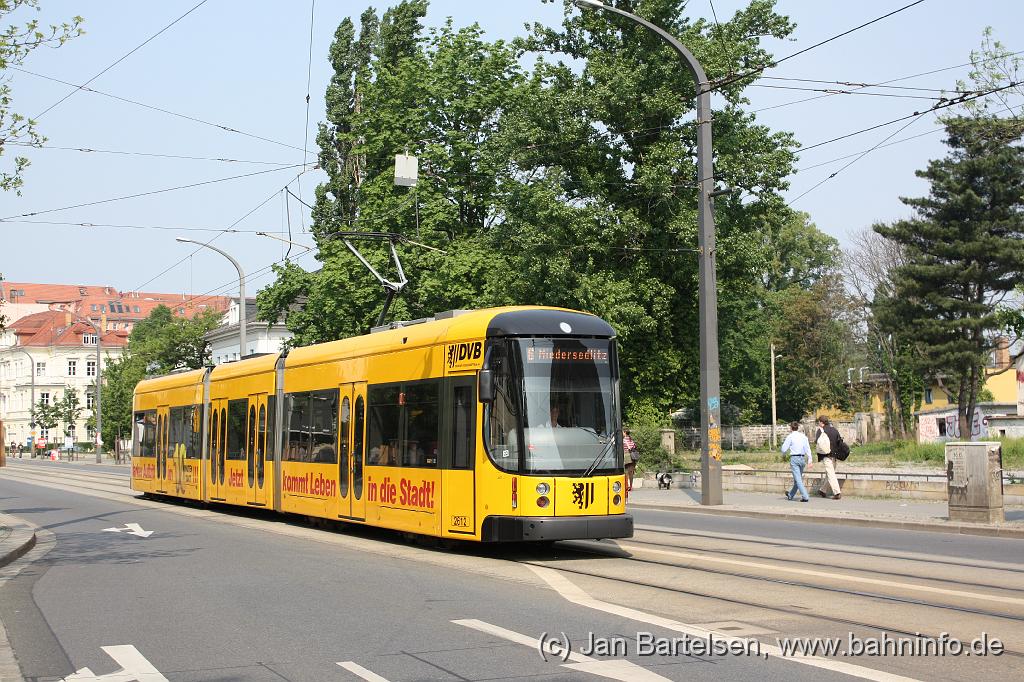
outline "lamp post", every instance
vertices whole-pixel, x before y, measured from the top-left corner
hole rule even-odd
[[[30,403],[29,420],[30,432],[32,439],[32,451],[30,451],[30,459],[35,447],[35,421],[33,416],[35,404],[35,373],[36,371],[34,358],[26,349],[15,346],[11,346],[11,350],[23,353],[29,359],[30,381]]]
[[[95,406],[96,421],[95,460],[97,464],[102,463],[102,411],[101,407],[102,369],[102,332],[99,326],[88,318],[64,309],[63,312],[88,325],[94,330],[96,337],[96,383]]]
[[[240,346],[239,359],[244,358],[247,353],[246,349],[247,345],[246,328],[247,319],[246,308],[245,281],[244,271],[238,261],[224,251],[207,243],[199,242],[189,239],[179,237],[175,240],[181,243],[191,243],[214,251],[220,254],[229,260],[236,269],[239,277],[239,340]]]
[[[775,433],[775,425],[778,421],[778,417],[775,414],[775,360],[779,359],[783,356],[775,354],[775,343],[773,342],[768,344],[768,348],[771,353],[771,449],[775,451],[775,446],[779,443]]]
[[[720,415],[721,410],[719,357],[718,350],[715,226],[711,202],[714,195],[710,85],[702,67],[693,54],[668,32],[638,16],[595,0],[572,0],[578,7],[604,10],[622,16],[642,26],[667,42],[680,56],[696,82],[697,102],[697,151],[699,278],[698,285],[700,353],[700,384],[702,440],[701,472],[702,476],[701,505],[722,505],[721,438]]]

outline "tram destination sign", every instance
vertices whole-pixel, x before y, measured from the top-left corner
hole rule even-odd
[[[527,347],[526,359],[529,364],[580,363],[608,365],[610,352],[606,349],[580,348],[572,348],[542,347]]]

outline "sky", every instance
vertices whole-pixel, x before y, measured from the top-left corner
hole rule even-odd
[[[37,121],[49,147],[132,152],[128,155],[55,149],[17,150],[32,160],[21,196],[0,192],[0,274],[10,281],[110,285],[122,290],[177,292],[193,295],[237,293],[237,275],[223,256],[174,241],[178,237],[205,241],[229,225],[240,232],[220,235],[213,243],[239,259],[248,276],[248,296],[272,281],[269,265],[283,257],[284,244],[254,233],[284,231],[287,219],[281,191],[315,157],[315,126],[324,119],[324,91],[331,74],[326,55],[335,29],[346,15],[357,19],[368,0],[267,2],[209,0],[92,82],[91,88],[246,133],[233,132],[81,90]],[[783,63],[765,76],[874,84],[966,63],[988,25],[1011,51],[1024,50],[1024,3],[1014,0],[925,0],[921,4]],[[929,134],[876,150],[804,196],[799,196],[848,162],[834,159],[869,149],[899,129],[901,123],[802,152],[786,198],[842,244],[872,224],[910,215],[898,197],[924,195],[928,186],[913,173],[946,153],[934,114],[926,114],[889,142]],[[84,83],[201,1],[193,0],[159,2],[42,0],[41,23],[57,22],[81,13],[87,33],[58,49],[37,49],[23,68],[71,83]],[[775,130],[791,131],[805,147],[927,108],[938,94],[928,89],[952,89],[969,69],[957,68],[898,82],[921,90],[891,90],[902,97],[838,95],[767,109],[822,94],[752,86],[747,90],[758,121]],[[777,9],[797,23],[792,39],[764,43],[780,58],[908,4],[910,0],[778,0]],[[534,0],[478,1],[432,0],[426,24],[435,27],[451,17],[456,27],[479,23],[488,39],[508,39],[523,33],[524,22],[560,23],[563,6]],[[22,73],[10,72],[15,111],[34,116],[67,94],[69,86]],[[690,15],[711,17],[711,4],[722,22],[747,3],[741,0],[690,0]],[[297,242],[308,243],[308,212],[292,200],[290,218]],[[310,170],[289,186],[308,203],[323,174]],[[90,205],[111,198],[191,184],[188,189]],[[763,79],[758,85],[813,87],[829,86]],[[16,150],[9,146],[0,161],[8,169]],[[317,265],[309,253],[296,261],[308,269]]]

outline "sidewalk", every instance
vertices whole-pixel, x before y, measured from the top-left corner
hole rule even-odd
[[[34,546],[36,537],[33,527],[17,518],[0,512],[0,568],[14,561],[30,550]]]
[[[1024,507],[1005,507],[1005,524],[996,525],[972,523],[950,522],[947,517],[948,508],[946,502],[884,498],[849,498],[844,496],[841,500],[824,499],[816,496],[806,503],[788,501],[781,491],[777,494],[725,490],[723,494],[724,504],[719,506],[704,506],[700,504],[700,490],[684,488],[661,490],[648,487],[645,480],[645,487],[633,489],[629,494],[628,508],[672,510],[693,513],[704,513],[743,517],[861,526],[942,532],[1024,539]]]

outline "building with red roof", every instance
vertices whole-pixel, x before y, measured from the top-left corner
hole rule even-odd
[[[0,333],[0,418],[5,424],[8,444],[25,446],[30,438],[45,439],[47,448],[64,446],[65,428],[74,442],[95,441],[95,435],[85,424],[92,413],[98,369],[121,356],[134,324],[146,318],[159,305],[167,306],[178,316],[191,317],[206,310],[227,311],[234,299],[227,297],[193,297],[183,294],[119,291],[112,287],[84,285],[41,284],[0,281],[0,316],[6,317],[6,330]],[[30,426],[31,406],[39,402],[54,403],[69,389],[76,390],[83,408],[81,420],[71,426],[62,424],[51,432]],[[97,361],[97,344],[102,351]]]

